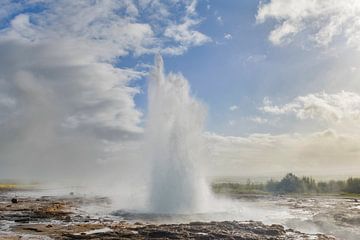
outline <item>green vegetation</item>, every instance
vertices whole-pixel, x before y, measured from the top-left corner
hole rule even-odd
[[[322,181],[316,182],[313,178],[309,177],[304,177],[300,178],[293,174],[289,173],[279,181],[270,180],[265,183],[253,183],[248,180],[247,184],[235,183],[214,183],[212,186],[214,193],[230,193],[234,194],[249,193],[253,194],[254,193],[262,194],[266,193],[287,194],[294,194],[298,193],[305,194],[360,194],[360,178],[349,178],[346,180],[341,180]]]
[[[265,190],[265,185],[260,183],[260,184],[253,183],[249,181],[245,184],[235,183],[214,183],[212,186],[213,191],[216,193],[228,193],[235,194],[246,193],[259,194],[263,194],[267,193]]]
[[[35,188],[37,184],[35,183],[27,184],[23,183],[19,183],[12,181],[8,181],[4,180],[6,181],[0,181],[0,192],[3,191],[7,191],[24,190],[30,190]]]
[[[6,183],[0,183],[0,190],[4,190],[15,189],[17,188],[17,185],[16,184]]]

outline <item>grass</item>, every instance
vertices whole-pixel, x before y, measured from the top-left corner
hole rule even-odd
[[[266,190],[265,184],[247,183],[249,184],[237,183],[233,183],[220,182],[212,184],[212,191],[216,194],[220,194],[240,195],[275,195],[298,196],[308,197],[323,196],[331,196],[336,197],[349,198],[360,199],[360,194],[354,193],[348,193],[344,191],[340,191],[318,192],[313,191],[295,192],[273,192]]]
[[[4,190],[9,189],[15,189],[19,186],[16,184],[4,183],[0,183],[0,190],[6,189]]]
[[[339,195],[344,197],[359,198],[360,200],[360,194],[354,193],[340,193]]]
[[[33,184],[26,184],[10,183],[0,183],[0,191],[7,191],[24,190],[29,190],[34,188],[36,186]]]
[[[292,197],[290,196],[315,197],[322,197],[320,196],[329,197],[327,196],[346,198],[360,199],[360,194],[352,193],[341,192],[325,193],[319,193],[311,192],[313,193],[308,192],[300,193],[281,193],[283,194],[277,193],[273,193],[265,191],[258,190],[232,189],[218,189],[214,190],[213,188],[213,193],[222,195],[220,194],[240,195],[238,196],[245,195],[243,196],[250,195],[261,195],[265,196],[270,195],[282,195]]]

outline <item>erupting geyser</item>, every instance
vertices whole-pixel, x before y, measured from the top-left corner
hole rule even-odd
[[[202,174],[199,168],[200,161],[204,159],[203,127],[206,111],[202,104],[190,95],[190,89],[187,80],[180,74],[164,74],[163,60],[159,54],[155,59],[155,67],[151,76],[148,91],[148,95],[149,101],[145,143],[147,151],[146,157],[150,161],[152,166],[150,194],[149,198],[150,207],[152,212],[161,213],[192,213],[202,211],[208,196],[208,187]]]

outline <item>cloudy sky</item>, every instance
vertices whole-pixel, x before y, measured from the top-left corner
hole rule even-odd
[[[342,176],[359,174],[360,168],[360,64],[360,2],[356,0],[269,0],[265,1],[157,0],[86,0],[82,1],[62,0],[2,0],[0,4],[0,178],[41,175],[50,176],[65,171],[71,176],[82,174],[88,169],[107,170],[109,165],[120,162],[123,169],[136,168],[142,163],[136,155],[141,149],[141,140],[147,112],[147,77],[153,63],[154,54],[159,53],[163,55],[167,71],[180,72],[189,80],[194,95],[207,106],[208,114],[205,135],[211,155],[204,163],[210,175],[247,176],[277,176],[290,171],[302,174]]]

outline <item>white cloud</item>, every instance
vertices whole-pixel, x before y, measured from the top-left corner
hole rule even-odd
[[[268,122],[268,119],[257,116],[258,117],[253,117],[249,118],[249,120],[258,124],[264,124]]]
[[[359,170],[358,160],[360,156],[360,138],[358,134],[339,134],[335,130],[327,129],[327,130],[306,134],[300,134],[296,133],[292,134],[275,135],[267,134],[253,134],[246,137],[241,137],[223,136],[212,133],[207,133],[206,138],[208,142],[212,160],[209,164],[210,171],[215,175],[244,176],[242,177],[263,176],[283,176],[285,173],[292,172],[299,174],[321,176],[325,173],[328,177],[332,175],[335,176],[356,174]]]
[[[186,10],[186,14],[180,21],[180,23],[175,23],[173,22],[167,26],[164,32],[164,36],[165,36],[173,40],[181,46],[175,47],[165,48],[165,53],[180,54],[187,50],[188,47],[203,45],[204,44],[211,41],[211,38],[202,33],[193,29],[202,21],[196,18],[196,7],[197,1],[193,0],[187,5]]]
[[[139,6],[141,10],[144,14],[148,15],[150,19],[154,19],[158,20],[163,19],[169,17],[170,13],[167,5],[159,0],[139,0]]]
[[[245,62],[248,63],[256,63],[264,61],[267,59],[267,55],[263,54],[253,54],[255,55],[251,55],[246,58]]]
[[[223,20],[222,16],[217,16],[216,19],[219,24],[223,24]]]
[[[278,23],[270,34],[268,39],[274,44],[279,45],[293,41],[296,36],[304,36],[310,40],[320,46],[327,46],[336,41],[344,39],[348,45],[358,48],[360,47],[359,41],[360,37],[360,2],[356,0],[339,1],[335,0],[272,0],[269,2],[260,3],[256,18],[258,23],[262,23],[269,19],[274,19]]]
[[[65,1],[61,2],[55,1],[51,1],[47,3],[47,9],[38,13],[30,13],[17,15],[11,22],[11,27],[5,30],[2,34],[2,38],[10,39],[14,38],[36,42],[49,41],[56,39],[68,40],[81,42],[83,46],[87,46],[92,49],[94,55],[103,59],[110,59],[115,56],[122,56],[127,55],[130,51],[138,55],[149,52],[156,42],[154,42],[154,34],[152,28],[149,24],[136,22],[133,15],[134,10],[125,15],[119,15],[115,12],[125,9],[128,13],[129,1],[104,1],[93,3],[86,1]],[[30,18],[34,24],[29,23]]]
[[[143,0],[138,2],[129,0],[123,1],[102,1],[96,2],[67,0],[62,2],[54,1],[46,2],[46,9],[37,13],[31,12],[20,14],[11,20],[12,27],[2,32],[2,38],[20,38],[35,41],[40,41],[58,38],[79,41],[88,46],[100,57],[107,60],[115,56],[123,56],[132,53],[136,55],[161,52],[165,49],[164,54],[180,54],[186,51],[190,47],[200,45],[210,41],[209,37],[195,29],[200,22],[196,12],[196,1],[190,1],[175,3],[184,6],[185,10],[176,13],[184,16],[179,24],[173,20],[175,2],[161,2],[157,0]],[[22,7],[34,5],[26,1]],[[141,19],[139,11],[147,16]]]
[[[175,24],[170,26],[166,29],[164,34],[165,36],[173,39],[180,44],[186,46],[196,46],[201,45],[207,42],[211,41],[211,39],[207,36],[197,31],[191,30],[192,27],[200,23],[199,22],[199,21],[187,18],[185,18],[183,22],[180,24]]]
[[[343,91],[338,93],[330,94],[324,92],[305,95],[306,96],[300,96],[288,103],[280,106],[274,105],[266,97],[264,100],[264,105],[261,110],[268,113],[277,114],[293,114],[300,119],[310,119],[321,120],[330,123],[341,123],[351,121],[358,122],[360,119],[360,96],[356,93]]]
[[[230,112],[231,111],[234,111],[238,109],[238,106],[237,105],[233,105],[229,107]]]
[[[0,150],[2,154],[0,158],[2,176],[13,177],[19,173],[23,177],[35,177],[40,172],[44,171],[43,177],[55,177],[55,172],[61,174],[62,170],[66,171],[66,176],[73,177],[79,177],[83,175],[77,172],[82,168],[90,173],[98,158],[105,154],[103,140],[120,142],[137,139],[143,130],[138,126],[142,115],[135,107],[133,96],[139,91],[135,88],[128,86],[129,81],[134,78],[133,74],[114,68],[111,64],[91,61],[91,52],[71,51],[73,47],[59,41],[55,43],[24,43],[13,41],[0,41],[0,50],[2,54],[0,58]]]
[[[194,29],[199,22],[196,15],[196,1],[177,2],[162,2],[154,0],[126,1],[76,1],[67,0],[63,1],[24,1],[15,4],[11,1],[1,1],[0,6],[0,19],[9,18],[9,25],[0,30],[0,138],[1,164],[0,175],[4,177],[37,177],[39,172],[44,177],[55,177],[55,172],[62,176],[82,178],[87,173],[92,174],[94,169],[100,170],[98,164],[110,160],[122,165],[135,164],[134,154],[142,129],[141,125],[142,114],[135,106],[134,97],[140,90],[131,82],[146,74],[135,69],[121,68],[121,58],[130,54],[137,56],[161,51],[170,54],[181,54],[191,47],[203,44],[208,37]],[[186,16],[180,26],[181,35],[165,36],[166,29],[176,26],[171,15],[174,3],[184,11],[175,13]],[[119,149],[116,156],[107,151],[108,146]],[[145,14],[156,10],[162,16],[158,18]],[[33,8],[35,3],[39,11],[27,11],[28,8]]]
[[[16,12],[21,11],[23,8],[22,4],[19,2],[15,2],[11,0],[4,0],[0,2],[0,22],[1,22],[5,19],[10,15],[16,14]]]
[[[289,23],[285,22],[279,27],[278,27],[271,32],[269,36],[269,39],[273,44],[278,45],[288,42],[290,40],[286,38],[286,37],[298,32],[299,31],[298,27]]]
[[[228,33],[224,35],[224,38],[228,40],[232,39],[232,35]]]
[[[198,14],[196,12],[197,0],[193,0],[187,5],[186,10],[187,14],[190,15],[194,15]]]

